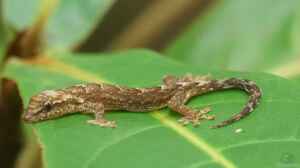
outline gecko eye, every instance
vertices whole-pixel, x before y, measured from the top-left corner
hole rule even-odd
[[[46,111],[50,111],[52,109],[52,105],[50,103],[46,103],[44,106],[44,110]]]

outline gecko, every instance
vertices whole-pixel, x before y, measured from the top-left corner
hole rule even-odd
[[[216,80],[208,76],[200,76],[186,75],[179,77],[168,75],[163,78],[163,84],[159,86],[144,88],[133,88],[103,83],[90,83],[71,86],[63,89],[51,90],[47,90],[43,91],[38,94],[31,97],[29,103],[28,107],[22,117],[25,122],[33,123],[57,118],[74,113],[93,114],[94,118],[86,122],[103,127],[117,127],[116,121],[110,121],[105,118],[105,113],[110,111],[119,110],[134,112],[148,112],[168,107],[173,111],[183,115],[178,121],[185,126],[190,123],[195,126],[199,124],[201,120],[212,120],[216,117],[213,115],[209,115],[208,112],[211,111],[209,106],[201,109],[191,108],[186,105],[191,98],[196,96],[215,91],[230,89],[239,89],[244,91],[249,95],[249,99],[247,103],[240,112],[235,114],[228,119],[216,125],[211,126],[211,128],[218,128],[223,127],[241,119],[249,115],[258,104],[262,94],[261,90],[254,81],[244,79],[232,78]]]

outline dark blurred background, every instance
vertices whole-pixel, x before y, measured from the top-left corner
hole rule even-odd
[[[137,0],[119,0],[113,5],[104,18],[83,45],[78,50],[83,52],[90,51],[117,50],[131,48],[149,48],[157,51],[161,50],[190,24],[194,18],[204,13],[215,1],[213,0],[199,0],[195,1],[181,0],[172,1],[168,0],[145,0],[141,1]]]

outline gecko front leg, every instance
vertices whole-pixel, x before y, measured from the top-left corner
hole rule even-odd
[[[95,115],[95,119],[91,120],[88,120],[87,123],[101,126],[102,127],[106,127],[115,128],[117,126],[115,122],[116,121],[110,121],[105,119],[104,116],[105,111],[104,106],[102,103],[95,103],[87,102],[84,104],[82,104],[84,113],[93,113]]]
[[[185,104],[187,101],[192,95],[188,92],[191,92],[187,90],[180,90],[172,97],[168,103],[168,107],[172,109],[174,111],[179,113],[183,115],[184,116],[180,119],[178,121],[184,125],[191,123],[195,126],[199,125],[201,119],[205,119],[210,120],[214,119],[214,116],[206,114],[210,111],[210,108],[208,107],[198,110],[193,109],[186,106]]]

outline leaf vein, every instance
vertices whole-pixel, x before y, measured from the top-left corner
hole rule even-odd
[[[88,159],[82,167],[85,168],[89,168],[93,161],[95,161],[97,157],[101,155],[105,149],[107,149],[112,146],[117,144],[131,137],[144,132],[147,131],[157,128],[162,127],[159,125],[154,125],[152,126],[147,127],[140,129],[139,129],[136,131],[128,134],[114,141],[103,146],[102,145],[97,148],[96,149],[94,153],[94,154],[91,155],[90,159]]]

